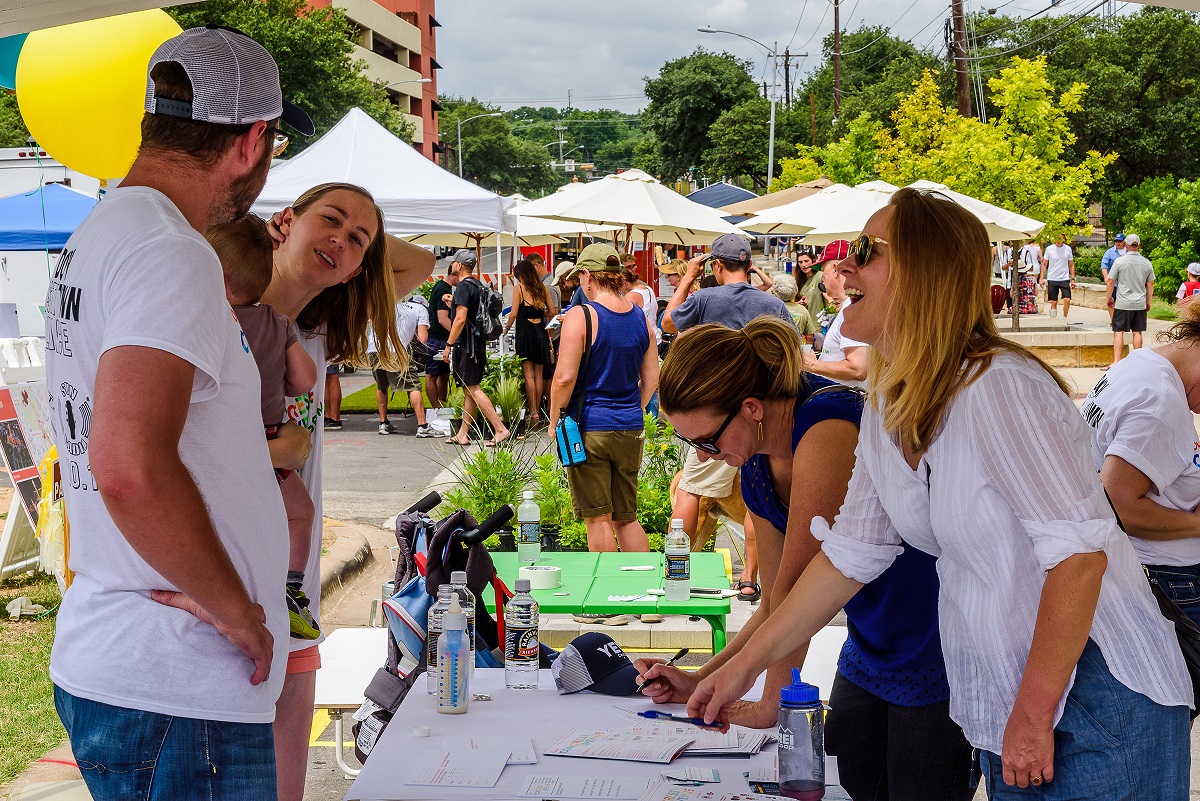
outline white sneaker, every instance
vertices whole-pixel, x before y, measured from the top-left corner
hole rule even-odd
[[[432,426],[428,423],[418,427],[415,436],[417,438],[433,438],[439,436],[438,432],[434,430]]]
[[[395,427],[388,421],[379,422],[378,430],[378,434],[383,435],[389,435],[395,433]]]
[[[1049,312],[1049,317],[1053,318],[1057,317],[1057,309],[1052,308]]]

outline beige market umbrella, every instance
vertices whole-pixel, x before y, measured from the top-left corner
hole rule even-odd
[[[858,234],[869,217],[888,203],[895,187],[878,181],[876,186],[865,188],[834,184],[816,193],[784,205],[769,209],[739,224],[739,228],[764,234],[805,235],[804,244],[824,244],[837,239],[850,238]]]
[[[828,178],[822,177],[817,179],[785,189],[725,206],[720,209],[728,215],[735,216],[745,216],[759,214],[768,209],[784,205],[816,193],[834,184]]]

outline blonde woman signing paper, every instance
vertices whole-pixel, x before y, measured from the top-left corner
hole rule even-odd
[[[1023,789],[1034,786],[1037,798],[1172,799],[1187,797],[1189,773],[1188,709],[1192,688],[1172,629],[1157,609],[1128,538],[1119,531],[1092,465],[1086,426],[1057,376],[1029,352],[997,335],[987,295],[991,262],[985,229],[968,211],[936,195],[903,188],[869,221],[853,255],[838,266],[855,301],[845,311],[846,334],[872,345],[871,394],[862,418],[856,466],[835,527],[816,517],[810,530],[824,544],[787,598],[736,656],[698,685],[687,712],[711,721],[725,716],[762,670],[807,640],[864,585],[886,570],[906,543],[938,557],[940,630],[951,692],[951,715],[978,750],[990,798],[1028,797]]]

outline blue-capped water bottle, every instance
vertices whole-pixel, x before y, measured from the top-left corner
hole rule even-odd
[[[792,684],[782,687],[778,719],[778,751],[780,796],[805,801],[819,801],[825,795],[825,757],[823,724],[824,708],[819,698],[818,687],[802,682],[799,668],[792,668]]]

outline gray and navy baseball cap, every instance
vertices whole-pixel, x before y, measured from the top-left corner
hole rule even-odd
[[[206,27],[189,29],[163,43],[152,56],[148,64],[145,112],[162,114],[216,124],[243,125],[280,119],[301,134],[308,136],[315,132],[312,121],[304,111],[283,99],[278,68],[273,58],[261,44],[233,29],[211,25]],[[154,67],[163,62],[177,62],[187,74],[192,86],[192,103],[154,96],[154,81],[148,76]]]
[[[451,261],[462,264],[466,266],[475,266],[477,263],[477,256],[474,250],[470,249],[459,249],[454,254]]]
[[[724,261],[741,262],[750,261],[751,255],[749,241],[737,234],[730,233],[717,237],[712,246],[712,252],[708,255],[708,259],[720,259]]]
[[[627,696],[636,695],[639,675],[636,668],[614,640],[603,632],[588,632],[577,637],[563,649],[552,665],[552,674],[559,694],[568,694],[586,690],[611,696]]]

